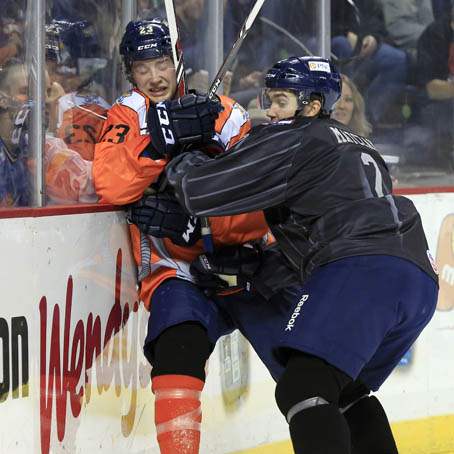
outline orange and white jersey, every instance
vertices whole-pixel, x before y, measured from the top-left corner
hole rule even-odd
[[[135,89],[119,98],[108,113],[99,142],[96,146],[93,167],[94,184],[101,202],[122,205],[137,201],[151,184],[155,183],[167,164],[167,160],[154,155],[150,142],[147,125],[147,112],[150,105],[149,99]],[[203,250],[202,240],[190,248],[177,246],[167,239],[160,239],[142,234],[134,224],[130,228],[135,259],[139,268],[139,279],[141,283],[140,297],[148,309],[152,293],[160,283],[167,279],[174,277],[191,280],[189,265]],[[233,216],[209,218],[215,247],[224,245],[239,244],[261,239],[267,235],[268,229],[262,211]],[[251,125],[247,112],[230,98],[221,95],[221,101],[224,108],[216,122],[217,139],[228,148],[240,140],[249,132]]]
[[[220,113],[216,123],[216,131],[219,139],[223,144],[226,149],[228,149],[234,145],[243,138],[245,137],[251,128],[251,125],[248,112],[243,107],[226,96],[220,96],[221,102],[224,108],[224,110]]]
[[[95,188],[100,198],[101,203],[111,203],[117,205],[125,205],[140,199],[147,188],[156,181],[167,163],[167,159],[159,159],[151,155],[150,138],[147,127],[147,113],[149,106],[149,99],[137,90],[133,90],[119,98],[108,112],[99,140],[95,147],[93,171]]]
[[[83,95],[73,92],[63,96],[58,100],[57,113],[57,125],[56,136],[64,140],[68,147],[73,150],[78,152],[82,158],[89,161],[93,160],[95,145],[99,138],[106,115],[110,106],[100,95]]]

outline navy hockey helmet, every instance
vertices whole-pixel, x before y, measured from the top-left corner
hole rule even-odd
[[[86,71],[88,66],[95,70],[105,66],[106,60],[100,57],[101,53],[94,27],[94,26],[85,20],[80,21],[54,20],[50,24],[46,25],[46,59],[56,62],[59,73],[80,75]],[[97,65],[92,61],[96,59]]]
[[[262,99],[262,106],[267,108],[267,101],[269,106],[269,102],[267,94],[267,89],[278,89],[291,90],[297,95],[298,101],[298,105],[301,109],[312,100],[318,96],[321,100],[322,106],[321,112],[325,115],[329,115],[333,109],[334,105],[339,98],[341,94],[342,83],[340,75],[333,63],[326,59],[314,56],[308,57],[293,57],[277,62],[267,73],[265,77],[265,87]]]
[[[120,45],[120,50],[127,73],[130,73],[133,61],[150,59],[160,57],[165,55],[172,56],[172,47],[169,29],[166,23],[159,18],[154,18],[149,20],[139,20],[129,22],[127,26]]]

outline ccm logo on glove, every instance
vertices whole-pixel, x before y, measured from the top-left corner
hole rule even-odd
[[[171,158],[177,156],[186,147],[196,147],[204,149],[206,147],[216,147],[218,152],[223,152],[223,146],[213,139],[215,132],[215,122],[223,107],[217,98],[213,100],[209,99],[207,95],[201,95],[193,93],[189,93],[177,99],[164,101],[156,104],[151,104],[147,116],[147,123],[151,141],[151,146],[156,153],[164,158]]]
[[[175,145],[175,139],[172,130],[170,126],[170,122],[166,106],[163,101],[156,105],[156,109],[158,112],[158,117],[165,142],[168,145]]]

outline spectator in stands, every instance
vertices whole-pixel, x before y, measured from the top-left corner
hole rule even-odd
[[[0,206],[27,206],[31,203],[30,186],[30,175],[35,172],[34,157],[29,154],[28,133],[30,106],[28,99],[28,78],[25,67],[22,63],[8,66],[0,81]],[[79,153],[68,148],[64,141],[50,135],[46,135],[43,164],[45,177],[46,191],[49,203],[62,203],[93,202],[97,200],[92,183],[91,170],[91,162],[82,159]],[[56,82],[52,83],[46,73],[46,106],[52,104],[62,89],[58,86]]]
[[[263,84],[264,68],[270,67],[278,60],[294,55],[301,55],[303,51],[288,35],[289,24],[295,20],[298,21],[301,8],[301,0],[281,0],[277,2],[265,2],[247,37],[244,41],[233,66],[233,72],[231,84],[231,94],[241,104],[245,105],[254,104],[254,115],[258,113],[256,99]],[[254,4],[254,0],[224,0],[224,28],[223,32],[224,48],[224,55],[228,52],[236,39],[243,23]],[[299,21],[297,29],[299,33],[303,22]],[[259,117],[264,115],[260,112]],[[293,14],[288,14],[290,10]]]
[[[433,12],[435,19],[436,20],[437,20],[450,11],[452,3],[452,0],[432,0],[432,4]]]
[[[380,0],[383,10],[388,42],[394,46],[407,52],[412,63],[416,60],[416,49],[418,40],[424,30],[434,19],[431,0]]]
[[[28,97],[28,84],[26,72],[24,66],[20,64],[8,65],[1,74],[0,85],[0,207],[27,206],[30,202],[30,191],[26,144],[24,144],[22,130],[28,111],[21,109]],[[13,139],[13,130],[15,133]]]
[[[178,21],[181,42],[184,53],[185,69],[188,76],[188,83],[190,87],[192,77],[199,89],[208,88],[208,73],[206,73],[205,60],[205,53],[206,23],[203,16],[205,3],[205,0],[175,0],[175,11]]]
[[[355,133],[365,137],[369,137],[372,130],[371,126],[366,117],[365,110],[365,105],[363,97],[354,83],[348,76],[342,74],[342,89],[341,96],[335,105],[331,117],[345,125],[350,127]]]
[[[274,17],[277,8],[284,9],[276,2],[268,2],[263,6],[261,11],[247,37],[243,43],[235,65],[235,72],[233,84],[233,90],[259,89],[262,85],[264,73],[263,68],[267,68],[271,64],[279,58],[277,48],[283,44],[280,35],[276,35],[275,31],[260,20],[260,18],[265,16],[273,20],[278,19]],[[251,0],[226,0],[224,10],[224,53],[228,52],[236,39],[243,23],[249,13],[254,2]],[[256,93],[260,90],[255,90]]]
[[[139,18],[151,18],[161,16],[165,16],[164,12],[162,8],[156,8],[155,5],[156,2],[153,0],[137,0],[137,12]]]
[[[18,23],[11,19],[3,17],[0,21],[0,68],[13,59],[20,57],[23,49],[22,36],[21,38],[22,30]]]
[[[372,127],[367,119],[365,111],[365,104],[364,99],[353,81],[347,76],[341,73],[342,83],[342,87],[341,96],[335,105],[331,117],[350,128],[354,132],[365,137],[370,137],[372,133]],[[385,145],[376,143],[377,147],[388,166],[394,186],[399,183],[396,176],[398,170],[397,166],[399,159],[395,154],[395,150],[391,149]]]
[[[350,61],[349,65],[343,66],[343,71],[349,73],[358,86],[365,95],[368,115],[373,124],[377,124],[385,121],[385,114],[392,104],[396,96],[404,86],[406,78],[406,54],[401,50],[389,45],[385,41],[387,34],[381,4],[376,0],[343,0],[332,3],[331,25],[332,29],[332,50],[340,59]]]
[[[433,143],[442,159],[442,163],[446,163],[446,158],[454,165],[453,144],[454,114],[453,110],[454,102],[454,4],[449,12],[428,26],[422,34],[418,42],[417,53],[418,80],[421,86],[425,88],[429,101],[421,112],[423,124],[429,126],[433,134]]]
[[[394,103],[396,96],[402,89],[406,82],[406,73],[407,57],[404,51],[396,48],[386,42],[387,35],[382,8],[380,0],[336,0],[331,3],[331,44],[332,52],[337,58],[336,64],[341,71],[353,79],[365,97],[368,116],[373,124],[386,123],[386,113]],[[282,17],[275,19],[281,21],[280,25],[296,38],[312,53],[317,53],[317,28],[318,0],[282,0],[284,11],[291,11],[291,15],[287,14],[287,24],[282,22]]]

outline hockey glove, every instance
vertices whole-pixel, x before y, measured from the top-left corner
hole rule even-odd
[[[193,246],[201,237],[201,229],[200,220],[188,214],[184,210],[172,194],[168,193],[157,193],[155,194],[147,195],[129,206],[127,217],[129,222],[136,225],[141,232],[159,238],[168,238],[175,244],[181,246]]]
[[[149,132],[151,137],[151,143],[156,152],[161,155],[170,158],[179,154],[184,147],[190,144],[200,146],[222,146],[212,139],[215,134],[215,121],[223,108],[218,99],[209,100],[208,96],[194,93],[189,93],[176,100],[164,101],[150,106],[147,119]]]
[[[247,284],[259,267],[261,263],[261,253],[258,248],[240,245],[242,246],[229,246],[222,249],[218,250],[213,254],[203,254],[197,257],[190,265],[190,271],[196,282],[201,287],[221,290],[232,286],[237,287],[247,286]],[[230,279],[229,276],[233,276],[237,279]]]

